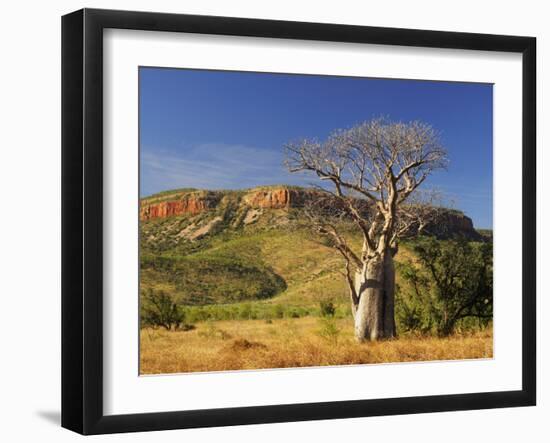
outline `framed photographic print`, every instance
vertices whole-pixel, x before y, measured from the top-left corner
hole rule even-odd
[[[63,290],[62,295],[62,426],[84,434],[92,434],[535,405],[536,395],[535,38],[250,19],[84,9],[62,17]]]

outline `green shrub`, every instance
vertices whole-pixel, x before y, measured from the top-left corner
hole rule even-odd
[[[141,318],[142,326],[159,327],[163,327],[168,330],[177,329],[184,325],[185,317],[185,312],[177,306],[166,292],[162,291],[154,291],[151,289],[145,293],[141,309]]]
[[[400,265],[401,277],[409,283],[413,291],[407,295],[402,291],[397,291],[396,312],[400,326],[406,330],[433,331],[442,336],[451,334],[458,329],[468,329],[487,326],[492,321],[493,307],[492,256],[492,244],[468,242],[465,238],[444,241],[431,238],[419,238],[412,247],[418,258],[418,262]]]
[[[319,302],[320,312],[320,313],[322,317],[334,317],[336,312],[336,307],[331,299],[324,299]]]
[[[299,318],[301,317],[299,309],[293,308],[288,311],[288,316],[291,318]]]

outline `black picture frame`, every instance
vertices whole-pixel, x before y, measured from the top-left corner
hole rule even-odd
[[[83,9],[64,16],[62,20],[62,426],[82,434],[95,434],[342,418],[525,406],[536,405],[536,95],[536,38],[524,37],[401,29],[173,14]],[[103,110],[103,30],[109,28],[325,41],[522,53],[523,74],[522,123],[523,186],[522,281],[522,390],[493,392],[299,404],[289,404],[122,415],[104,415],[103,406],[102,270],[103,266]]]

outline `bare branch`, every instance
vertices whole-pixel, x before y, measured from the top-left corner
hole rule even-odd
[[[447,166],[447,154],[439,140],[439,135],[430,125],[416,121],[406,123],[389,121],[380,117],[348,129],[335,131],[323,142],[312,140],[302,140],[285,145],[287,169],[292,172],[304,171],[312,173],[325,183],[330,184],[331,190],[323,188],[324,195],[330,196],[331,205],[338,201],[334,208],[353,221],[363,234],[364,244],[360,260],[365,261],[370,254],[379,254],[391,247],[395,247],[398,238],[424,229],[429,220],[433,220],[438,212],[431,203],[418,201],[419,188],[433,172]],[[323,230],[326,235],[332,236],[337,245],[341,245],[342,240],[331,226],[325,222]],[[349,259],[351,255],[344,246],[339,246]]]
[[[342,256],[356,267],[362,267],[362,261],[348,245],[344,236],[338,230],[336,226],[345,226],[350,221],[347,213],[340,201],[327,192],[325,195],[320,193],[318,198],[307,201],[304,207],[305,214],[308,218],[311,227],[318,233],[330,239],[333,247],[339,251]]]

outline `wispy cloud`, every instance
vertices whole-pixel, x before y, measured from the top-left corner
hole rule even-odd
[[[261,185],[285,183],[299,185],[307,185],[312,179],[304,174],[291,174],[284,168],[282,150],[271,149],[239,145],[231,145],[220,143],[207,143],[190,146],[175,150],[142,147],[140,156],[141,182],[141,192],[142,196],[164,190],[185,187],[189,187],[209,189],[230,189],[247,188]]]

